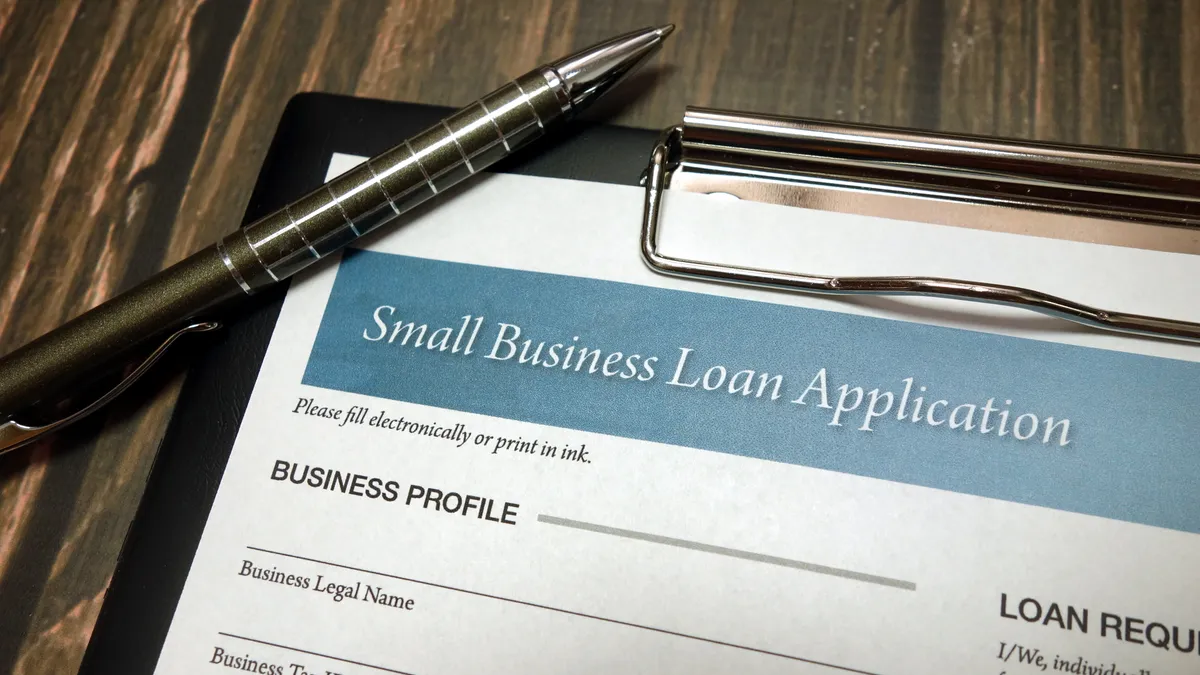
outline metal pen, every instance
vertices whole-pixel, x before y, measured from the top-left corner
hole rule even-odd
[[[674,27],[670,25],[627,33],[531,71],[451,115],[438,124],[344,174],[281,209],[233,233],[126,292],[102,304],[0,359],[0,453],[20,446],[92,412],[116,396],[147,369],[178,336],[217,327],[213,322],[195,320],[218,304],[285,279],[474,174],[545,133],[546,128],[571,116],[606,92],[654,53]],[[137,350],[149,348],[154,340],[158,346],[120,383],[86,407],[52,423],[38,426],[20,423],[20,414],[31,406],[54,401],[92,375],[131,359]]]

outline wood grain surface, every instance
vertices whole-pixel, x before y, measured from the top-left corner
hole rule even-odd
[[[614,2],[589,0],[0,0],[0,353],[6,352],[211,242],[237,224],[287,98],[302,90],[441,104],[465,103],[543,61],[630,28],[673,21],[679,29],[637,84],[591,116],[653,129],[677,122],[687,104],[1012,136],[1200,153],[1200,0],[853,0],[657,0]],[[0,671],[25,674],[76,671],[183,376],[166,371],[99,416],[59,436],[0,459]]]

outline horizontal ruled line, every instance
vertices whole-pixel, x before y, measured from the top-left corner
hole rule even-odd
[[[539,514],[537,520],[543,523],[603,534],[675,547],[790,568],[815,573],[906,590],[915,591],[917,586],[914,582],[818,564],[707,544],[693,541],[590,523],[547,515]]]
[[[234,634],[223,632],[217,632],[221,636],[282,649],[326,659],[399,675],[415,675],[407,671],[403,671],[353,660],[313,651]]]
[[[589,619],[615,625],[623,626],[695,641],[788,660],[810,664],[857,675],[881,675],[872,672],[782,653],[646,625],[556,607],[417,579],[299,555],[247,545],[247,549],[259,552],[397,580],[531,608],[539,609],[579,618]]]

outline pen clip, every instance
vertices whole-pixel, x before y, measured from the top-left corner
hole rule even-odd
[[[171,334],[127,375],[108,391],[86,406],[56,421],[43,425],[25,425],[12,418],[0,425],[0,455],[30,443],[43,436],[58,430],[90,414],[111,401],[122,393],[152,367],[178,338],[188,333],[205,332],[219,328],[221,324],[214,322],[196,322],[183,327]]]

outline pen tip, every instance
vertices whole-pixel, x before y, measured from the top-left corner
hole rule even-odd
[[[670,34],[675,27],[672,23],[657,27],[648,27],[618,36],[565,57],[546,65],[557,73],[565,85],[572,108],[581,108],[610,89],[648,59],[662,45],[664,37]]]

